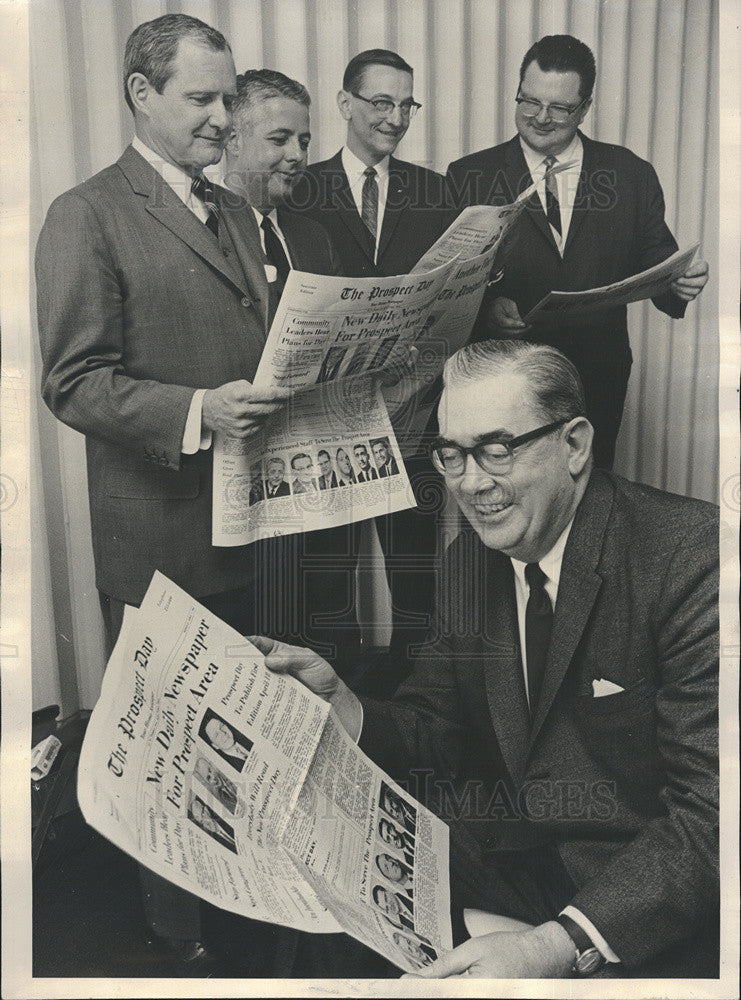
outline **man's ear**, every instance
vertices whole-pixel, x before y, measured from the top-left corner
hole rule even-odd
[[[574,478],[578,477],[584,470],[592,454],[592,445],[594,433],[593,427],[586,417],[581,416],[573,419],[566,426],[566,434],[565,439],[569,449],[569,471]]]
[[[579,115],[579,124],[581,124],[592,106],[593,100],[591,96],[588,101],[584,104],[580,110]]]
[[[344,120],[349,121],[351,118],[350,93],[341,89],[337,95],[337,102],[340,113]]]
[[[148,100],[154,89],[145,75],[139,72],[135,72],[130,75],[127,81],[127,89],[135,110],[140,112],[148,117],[150,113],[147,106]]]

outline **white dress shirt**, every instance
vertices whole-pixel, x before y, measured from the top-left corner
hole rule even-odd
[[[567,148],[555,157],[556,164],[571,163],[572,165],[556,174],[554,178],[557,183],[561,222],[561,235],[551,226],[551,231],[561,256],[567,239],[583,161],[583,145],[578,133]],[[546,208],[545,175],[546,171],[545,158],[541,153],[532,149],[520,138],[521,147],[533,181],[537,184],[537,192],[545,214]]]
[[[362,217],[362,192],[365,181],[365,171],[368,165],[363,162],[345,145],[341,152],[342,165],[348,180],[349,185],[358,213]],[[375,236],[376,247],[374,261],[377,259],[378,245],[382,228],[388,191],[389,179],[389,155],[373,165],[376,172],[376,182],[378,186],[378,201],[377,228]]]
[[[204,224],[208,221],[209,212],[204,203],[192,193],[192,177],[180,168],[164,160],[141,140],[138,135],[132,141],[133,147],[157,172],[172,189],[188,209]],[[196,389],[192,398],[186,420],[181,447],[181,454],[194,454],[201,449],[210,448],[212,441],[212,431],[202,429],[202,404],[206,389]]]
[[[274,206],[268,213],[263,213],[251,206],[257,222],[262,249],[267,257],[267,253],[265,243],[265,232],[262,226],[263,217],[266,215],[270,220],[274,230],[283,248],[290,267],[293,268],[293,264],[287,242],[278,222],[277,211]],[[276,269],[272,264],[265,265],[266,276],[269,283],[275,281],[277,277]]]

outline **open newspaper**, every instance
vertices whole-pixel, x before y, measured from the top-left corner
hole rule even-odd
[[[256,648],[161,574],[155,573],[140,610],[128,609],[103,681],[101,696],[91,717],[80,758],[78,792],[80,806],[88,823],[126,852],[163,877],[218,906],[252,918],[318,933],[345,931],[409,972],[421,968],[451,946],[447,826],[385,775],[354,744],[327,705],[293,678],[269,672]]]
[[[534,183],[513,203],[505,206],[473,206],[465,209],[407,275],[378,278],[347,278],[290,271],[254,379],[255,386],[279,386],[294,391],[290,404],[255,437],[242,441],[215,434],[212,543],[221,546],[249,544],[259,538],[341,525],[415,506],[403,459],[416,452],[440,393],[440,378],[445,359],[467,342],[484,294],[496,254],[535,190]],[[380,395],[376,378],[411,345],[418,351],[415,368],[396,380],[386,378]]]
[[[697,251],[699,243],[688,249],[678,251],[664,261],[640,273],[603,287],[573,292],[551,291],[533,307],[523,319],[527,324],[534,321],[570,319],[596,311],[655,297],[667,291],[672,281],[684,274]]]

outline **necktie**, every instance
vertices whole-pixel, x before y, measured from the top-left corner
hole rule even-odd
[[[550,599],[544,585],[546,577],[538,563],[525,566],[525,576],[530,591],[526,607],[525,620],[526,654],[529,698],[531,718],[534,717],[543,681],[552,632],[553,612]]]
[[[562,234],[560,210],[560,205],[558,195],[557,178],[550,171],[557,161],[555,156],[547,156],[544,161],[548,171],[545,176],[546,194],[546,213],[549,224],[555,229],[560,237]]]
[[[266,256],[269,263],[275,267],[277,272],[277,291],[281,295],[290,270],[290,265],[286,253],[280,240],[275,231],[272,221],[268,215],[264,215],[260,224],[264,234]]]
[[[377,231],[378,211],[378,186],[376,180],[376,171],[373,167],[369,167],[364,171],[365,179],[362,190],[362,204],[361,217],[371,236],[373,245],[375,248]]]
[[[193,178],[191,188],[192,194],[200,200],[205,206],[208,213],[208,217],[205,224],[211,231],[214,235],[218,237],[218,208],[215,201],[214,191],[213,187],[202,174]]]

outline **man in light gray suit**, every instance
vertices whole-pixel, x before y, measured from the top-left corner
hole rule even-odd
[[[214,431],[248,438],[279,405],[284,394],[277,390],[256,391],[251,384],[264,343],[269,317],[268,287],[257,237],[239,199],[206,183],[201,170],[218,161],[231,126],[231,104],[236,92],[236,75],[229,46],[221,34],[199,20],[183,15],[168,15],[140,25],[127,41],[124,74],[125,98],[134,116],[135,138],[116,163],[57,199],[50,208],[37,247],[38,316],[43,360],[43,397],[57,418],[85,434],[95,570],[110,646],[117,636],[125,603],[139,605],[156,568],[242,631],[254,626],[254,561],[248,547],[216,548],[211,544],[212,463],[211,440]],[[199,957],[198,901],[146,874],[145,905],[151,927],[182,956]]]

